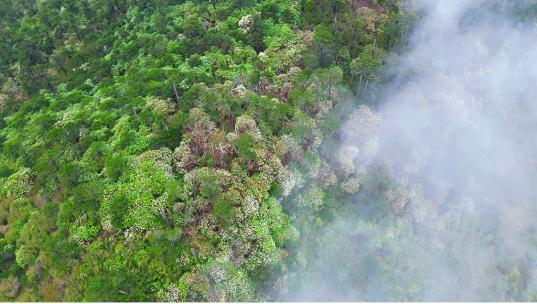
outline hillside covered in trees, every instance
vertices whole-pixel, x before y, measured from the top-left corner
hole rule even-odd
[[[0,12],[0,301],[295,301],[312,300],[409,301],[535,301],[537,297],[537,127],[537,0],[209,0],[2,0]]]
[[[382,176],[372,176],[363,189],[349,158],[334,163],[329,156],[342,140],[338,129],[359,104],[361,116],[374,122],[376,118],[368,106],[373,106],[378,86],[389,77],[381,70],[390,53],[399,52],[413,18],[394,0],[216,0],[210,1],[146,0],[7,0],[0,2],[0,256],[0,301],[232,301],[279,300],[289,298],[289,290],[301,290],[301,269],[317,259],[303,244],[313,245],[319,231],[339,213],[346,213],[346,199],[359,193],[381,201],[372,207],[396,215],[402,206],[381,200]],[[341,153],[351,155],[356,151],[345,148]]]

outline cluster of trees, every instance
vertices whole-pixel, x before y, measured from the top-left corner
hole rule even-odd
[[[349,161],[354,153],[351,146],[336,166],[327,162],[320,147],[337,143],[339,124],[346,116],[346,101],[366,103],[368,98],[350,98],[372,88],[384,77],[379,70],[388,52],[402,44],[410,18],[395,1],[381,0],[261,0],[180,1],[176,0],[95,0],[61,1],[6,0],[0,4],[0,47],[3,51],[0,68],[0,300],[39,301],[180,301],[189,300],[228,301],[276,299],[284,295],[294,267],[302,262],[300,241],[315,236],[315,230],[338,211],[338,196],[356,195],[363,183]]]

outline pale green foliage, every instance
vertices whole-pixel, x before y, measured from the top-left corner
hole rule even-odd
[[[322,188],[318,186],[312,186],[307,189],[299,196],[297,200],[300,207],[316,211],[320,210],[323,207],[324,203],[325,194]]]
[[[153,96],[152,96],[147,98],[146,97],[148,106],[159,115],[169,115],[174,113],[176,109],[175,104],[171,103],[171,99],[163,100],[157,98]]]
[[[238,117],[235,124],[235,133],[239,136],[243,135],[244,134],[249,134],[253,136],[253,137],[256,141],[260,141],[262,140],[262,136],[256,125],[256,123],[251,117],[247,115],[243,115],[243,116]]]
[[[162,151],[168,157],[160,157],[155,160],[133,161],[132,165],[133,169],[124,182],[115,185],[107,189],[100,209],[101,223],[103,229],[108,230],[127,228],[134,228],[142,230],[151,230],[159,226],[162,220],[166,217],[167,195],[165,188],[166,184],[170,182],[172,178],[169,173],[168,169],[171,164],[170,151]],[[124,218],[118,218],[117,208],[126,208],[127,211]]]
[[[173,157],[172,151],[168,148],[164,147],[158,150],[150,150],[143,153],[137,158],[141,162],[148,161],[146,160],[152,161],[155,166],[157,170],[164,172],[167,177],[172,177],[173,173],[172,160],[172,155]]]
[[[294,189],[302,186],[304,183],[303,175],[301,173],[297,168],[286,168],[283,173],[279,178],[279,182],[280,182],[282,188],[282,192],[283,196],[288,196],[291,192]]]
[[[209,261],[204,264],[197,267],[191,272],[184,274],[179,282],[177,287],[180,300],[195,299],[206,299],[210,301],[217,301],[221,302],[226,301],[242,301],[253,298],[254,292],[253,288],[247,279],[246,274],[235,266],[226,257],[221,257],[213,260]]]
[[[3,186],[3,194],[12,199],[22,198],[32,189],[33,181],[33,174],[29,168],[24,168],[8,177]]]
[[[37,254],[36,250],[28,247],[24,245],[21,245],[17,250],[15,254],[16,258],[16,261],[19,266],[23,268],[30,264],[35,262],[37,258]]]

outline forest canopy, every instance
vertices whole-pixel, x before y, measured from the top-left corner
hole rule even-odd
[[[389,53],[402,47],[412,17],[394,0],[325,0],[321,1],[241,0],[186,1],[172,0],[79,0],[73,1],[7,0],[0,3],[0,191],[0,301],[247,301],[285,299],[288,283],[306,259],[299,246],[303,239],[315,237],[315,230],[335,215],[338,196],[352,195],[360,189],[360,181],[344,170],[353,163],[344,163],[335,171],[325,162],[321,145],[334,141],[349,104],[369,104],[377,86],[386,76],[381,70]]]
[[[535,301],[537,297],[537,190],[537,140],[534,135],[537,124],[537,69],[536,0],[478,0],[210,0],[6,0],[0,1],[0,264],[0,301],[285,301],[324,300],[357,301]]]

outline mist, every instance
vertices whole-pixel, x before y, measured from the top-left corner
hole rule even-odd
[[[311,258],[301,266],[302,272],[288,280],[299,286],[288,293],[288,300],[392,300],[473,301],[535,300],[537,295],[537,236],[536,231],[537,197],[537,36],[534,25],[515,22],[508,5],[492,5],[490,1],[461,0],[439,1],[418,0],[410,4],[420,17],[409,39],[408,49],[389,66],[394,79],[384,87],[375,109],[360,105],[340,131],[343,143],[327,162],[332,166],[353,163],[347,175],[360,180],[360,192],[344,198],[351,201],[314,239],[301,244]]]

